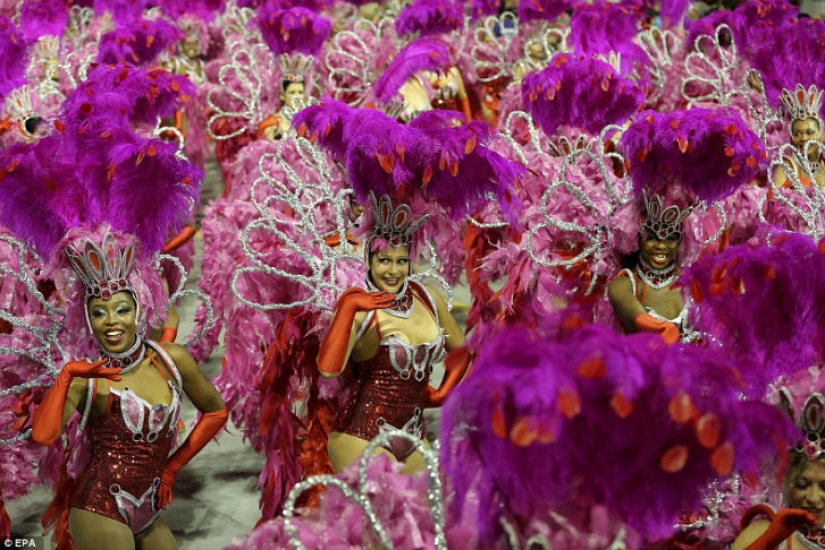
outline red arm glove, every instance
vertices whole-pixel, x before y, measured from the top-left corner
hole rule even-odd
[[[73,379],[77,377],[86,378],[108,378],[116,381],[120,380],[119,374],[120,368],[104,368],[103,366],[109,359],[102,359],[93,363],[85,361],[73,361],[66,364],[60,372],[53,386],[48,390],[41,403],[36,407],[33,418],[31,438],[37,443],[44,445],[51,445],[58,437],[62,428],[64,409],[70,385]]]
[[[191,226],[185,226],[179,233],[165,244],[162,253],[169,253],[173,251],[184,244],[194,236],[196,232],[195,228]]]
[[[674,344],[680,340],[681,334],[677,326],[671,322],[659,320],[648,314],[644,313],[640,313],[635,318],[635,325],[638,330],[642,332],[651,332],[658,333],[667,344]]]
[[[394,296],[383,291],[369,293],[361,288],[355,287],[344,292],[339,298],[336,304],[336,313],[329,330],[321,344],[317,359],[318,368],[324,375],[335,376],[343,371],[348,350],[351,331],[355,316],[358,311],[370,311],[388,307],[394,302]]]
[[[473,358],[473,352],[464,345],[451,351],[445,359],[445,373],[440,386],[437,390],[428,385],[425,404],[428,407],[440,407],[444,402],[449,393],[461,382],[469,368]]]
[[[173,501],[172,490],[177,475],[181,468],[189,462],[220,430],[226,422],[228,415],[226,408],[204,413],[189,435],[186,440],[168,460],[161,476],[161,483],[158,490],[157,507],[164,508]]]
[[[159,342],[166,343],[174,343],[176,339],[177,333],[177,329],[173,327],[164,327],[161,331]]]
[[[808,526],[812,527],[816,525],[817,521],[815,516],[809,512],[800,509],[786,508],[782,508],[775,515],[766,531],[756,540],[747,547],[746,550],[773,550],[779,547],[779,545],[801,527]]]

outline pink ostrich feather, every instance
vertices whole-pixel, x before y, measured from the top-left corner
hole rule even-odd
[[[332,25],[330,21],[307,8],[299,7],[284,9],[278,8],[274,3],[268,3],[258,10],[258,24],[265,43],[275,55],[298,52],[313,56],[318,54],[331,33]]]
[[[404,8],[397,17],[395,27],[397,35],[403,37],[409,36],[415,33],[419,36],[428,36],[446,34],[452,31],[461,30],[464,24],[463,4],[454,0],[415,0]]]

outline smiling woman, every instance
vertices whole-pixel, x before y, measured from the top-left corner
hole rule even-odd
[[[672,287],[678,276],[676,261],[682,236],[682,223],[693,209],[671,205],[665,208],[663,198],[654,194],[649,200],[645,200],[647,216],[639,234],[639,248],[634,266],[622,270],[609,286],[608,293],[614,312],[627,332],[643,331],[659,333],[668,344],[678,342],[686,325],[686,308],[679,290]]]
[[[441,405],[449,392],[464,377],[470,362],[470,355],[463,346],[463,333],[439,294],[426,286],[410,280],[412,269],[411,247],[414,233],[427,220],[426,216],[412,222],[408,205],[393,207],[389,197],[385,194],[379,201],[371,200],[376,220],[364,247],[369,270],[365,288],[352,287],[340,296],[330,328],[321,345],[318,360],[319,373],[328,378],[342,374],[351,359],[355,378],[355,388],[329,435],[328,451],[335,470],[340,471],[358,458],[371,439],[393,427],[421,437],[424,433],[423,408]],[[378,451],[405,463],[405,471],[412,472],[423,468],[423,457],[407,439],[395,438]],[[446,357],[446,375],[438,390],[429,386],[429,378],[433,365]]]

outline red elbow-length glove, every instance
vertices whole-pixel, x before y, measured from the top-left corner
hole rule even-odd
[[[659,334],[667,344],[674,344],[680,340],[681,334],[678,328],[675,324],[668,321],[660,320],[646,313],[640,313],[635,318],[635,325],[638,330],[642,332],[651,332]]]
[[[206,445],[220,430],[226,422],[228,415],[228,411],[224,408],[214,411],[204,413],[189,435],[186,440],[168,460],[161,476],[161,482],[158,492],[157,504],[158,508],[164,508],[173,501],[172,490],[178,472],[199,452],[203,449]]]
[[[395,296],[382,291],[370,293],[361,288],[355,287],[344,292],[339,298],[336,304],[336,312],[326,336],[321,344],[317,359],[318,368],[325,375],[334,376],[340,374],[344,367],[352,327],[356,313],[360,311],[368,311],[382,309],[388,307],[393,303]]]
[[[468,371],[473,358],[473,354],[471,350],[464,345],[451,351],[445,359],[445,373],[438,390],[428,385],[425,403],[427,407],[441,407],[449,394],[461,381]]]
[[[811,513],[805,510],[790,508],[782,508],[775,513],[765,505],[758,505],[750,509],[743,518],[742,524],[746,526],[755,514],[765,513],[771,519],[771,523],[764,533],[747,547],[746,550],[772,550],[777,549],[779,545],[799,529],[806,526],[814,527],[817,523],[816,517]]]
[[[74,378],[107,378],[118,381],[120,369],[104,367],[108,360],[104,358],[93,363],[86,361],[71,361],[62,368],[54,384],[47,392],[42,401],[35,409],[32,422],[32,440],[42,445],[50,445],[58,438],[63,424],[62,419],[69,388]]]

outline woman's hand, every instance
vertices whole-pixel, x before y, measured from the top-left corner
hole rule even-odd
[[[65,372],[72,378],[106,378],[115,381],[120,381],[122,377],[118,376],[121,370],[120,368],[108,368],[103,366],[108,362],[108,358],[104,358],[92,363],[85,361],[72,361],[67,363],[61,371],[61,375]]]
[[[336,304],[336,309],[341,310],[345,309],[352,312],[365,311],[370,311],[387,308],[391,306],[395,300],[395,296],[384,291],[368,292],[362,288],[354,287],[344,292],[339,298]]]

